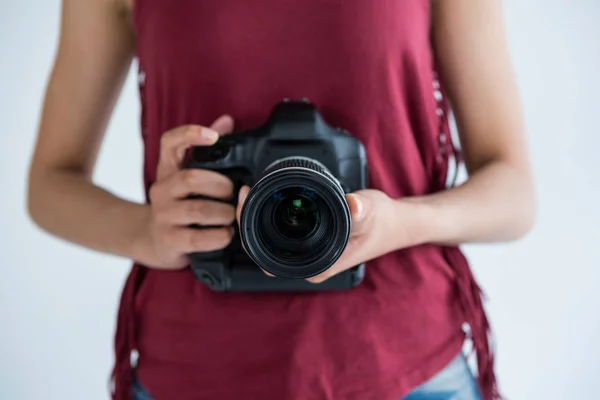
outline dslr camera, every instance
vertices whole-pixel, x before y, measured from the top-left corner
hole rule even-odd
[[[190,266],[199,281],[215,291],[236,291],[269,292],[341,290],[353,288],[363,280],[366,265],[358,265],[316,285],[305,280],[324,272],[336,262],[346,248],[352,229],[351,213],[345,198],[345,193],[367,188],[367,161],[364,146],[345,130],[328,125],[310,100],[284,100],[274,106],[266,123],[253,129],[223,136],[212,146],[191,148],[185,167],[212,170],[227,176],[233,183],[236,194],[243,184],[251,188],[242,209],[238,228],[231,243],[223,250],[189,254]],[[232,205],[237,206],[237,196],[233,196]],[[273,277],[266,275],[261,269],[270,273]]]

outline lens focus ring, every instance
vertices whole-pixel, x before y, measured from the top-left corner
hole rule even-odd
[[[337,179],[318,161],[303,157],[291,157],[278,160],[265,169],[263,176],[250,191],[242,209],[240,224],[241,239],[250,257],[265,270],[277,276],[300,279],[318,275],[333,265],[341,255],[349,239],[351,228],[350,210],[345,200],[344,191]]]
[[[263,173],[263,177],[275,171],[280,170],[286,168],[306,168],[325,175],[330,179],[338,183],[338,181],[328,170],[323,164],[313,159],[306,157],[295,156],[293,157],[288,157],[280,159],[274,162],[267,167]]]

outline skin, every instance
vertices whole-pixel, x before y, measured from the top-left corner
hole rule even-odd
[[[92,178],[98,151],[114,106],[133,58],[135,49],[128,4],[121,0],[63,0],[60,44],[46,92],[42,117],[29,175],[28,209],[32,220],[49,233],[90,249],[133,259],[152,268],[179,269],[187,265],[186,254],[193,251],[208,251],[226,247],[232,236],[231,224],[240,210],[214,201],[183,200],[188,194],[197,193],[223,199],[238,195],[242,204],[248,187],[236,194],[226,177],[210,171],[183,171],[180,167],[185,148],[194,145],[210,145],[220,136],[233,130],[233,118],[222,116],[209,127],[183,126],[164,133],[156,181],[150,189],[151,204],[138,204],[119,198],[94,184]],[[321,282],[348,268],[391,251],[421,244],[459,245],[464,243],[510,241],[523,237],[534,225],[536,204],[517,89],[505,39],[500,1],[433,0],[432,43],[457,121],[469,179],[459,187],[428,196],[394,199],[377,190],[363,190],[347,195],[354,222],[350,243],[335,267],[309,281]],[[215,225],[221,224],[226,227],[201,231],[185,228],[192,223]]]

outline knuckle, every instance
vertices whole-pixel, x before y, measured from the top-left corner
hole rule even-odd
[[[186,210],[185,212],[189,215],[193,217],[201,217],[204,215],[207,208],[205,202],[201,201],[188,201],[186,204]]]
[[[196,135],[198,132],[198,130],[196,126],[191,125],[187,125],[183,127],[183,136],[187,139],[193,139]]]
[[[171,130],[171,131],[164,132],[161,136],[160,141],[160,145],[162,150],[168,149],[173,140],[174,134],[175,136],[175,131]]]
[[[199,245],[202,241],[200,240],[199,235],[195,232],[191,231],[193,232],[187,232],[187,233],[184,237],[185,239],[182,238],[183,243],[183,247],[187,249],[189,253],[197,250],[201,250],[201,247]]]
[[[187,187],[192,187],[196,185],[200,178],[200,171],[192,169],[189,169],[181,171],[181,178],[183,182],[183,184]]]
[[[218,184],[220,189],[224,194],[228,196],[232,196],[234,188],[233,183],[231,180],[226,177],[223,178],[225,179],[220,179]]]
[[[210,250],[221,249],[227,246],[231,240],[231,236],[227,229],[211,229],[210,231],[198,232],[193,232],[194,234],[190,235],[189,239],[189,243],[190,248],[196,249],[204,251]]]
[[[189,143],[194,142],[197,137],[199,132],[198,127],[193,125],[188,125],[181,127],[180,133],[181,137],[181,141]]]
[[[233,206],[228,206],[227,208],[226,219],[228,223],[233,223],[236,219],[237,215],[236,210]]]
[[[227,229],[223,228],[224,229],[218,229],[215,233],[214,237],[215,241],[215,245],[220,248],[224,247],[230,243],[232,237],[231,232],[231,231]]]
[[[202,231],[189,231],[187,237],[187,246],[189,249],[193,249],[202,250],[205,245],[205,236]]]
[[[196,201],[191,201],[186,206],[186,212],[188,216],[201,223],[219,225],[232,223],[235,219],[235,210],[233,206],[216,202],[204,200],[198,200]]]
[[[231,204],[214,203],[213,205],[214,209],[210,211],[220,220],[223,220],[223,222],[232,222],[235,217],[235,209]]]

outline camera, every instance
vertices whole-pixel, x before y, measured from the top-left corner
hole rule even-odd
[[[262,292],[344,290],[359,285],[365,274],[365,265],[361,264],[336,275],[322,283],[314,284],[305,280],[327,270],[337,261],[347,246],[352,228],[350,209],[344,195],[367,187],[367,159],[363,144],[343,129],[328,125],[314,105],[308,100],[284,100],[274,106],[268,119],[264,124],[255,128],[222,136],[213,146],[191,148],[185,167],[212,170],[227,176],[233,183],[235,192],[232,204],[237,206],[237,193],[244,184],[251,188],[241,210],[239,225],[232,241],[226,248],[218,251],[193,253],[189,255],[191,268],[198,280],[215,291],[249,291]],[[273,275],[268,277],[261,269]]]

